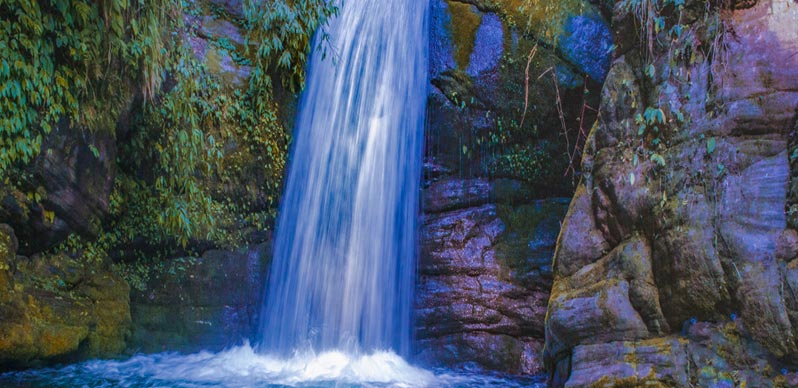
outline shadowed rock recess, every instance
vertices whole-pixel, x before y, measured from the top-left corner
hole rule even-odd
[[[266,272],[271,256],[271,244],[261,243],[235,251],[209,250],[197,258],[176,259],[168,263],[162,271],[152,274],[145,290],[132,290],[130,297],[132,324],[131,335],[127,342],[127,351],[132,352],[158,352],[165,351],[196,352],[202,350],[218,351],[231,346],[240,345],[243,340],[257,338],[256,332],[263,289],[266,281]]]
[[[546,320],[545,358],[552,387],[622,386],[727,387],[798,387],[798,235],[796,231],[796,183],[798,179],[796,141],[796,111],[798,103],[798,3],[791,0],[764,0],[722,7],[719,18],[706,18],[707,3],[687,0],[681,22],[689,26],[680,38],[653,50],[640,49],[640,40],[616,37],[620,44],[602,91],[599,118],[590,135],[582,163],[584,175],[572,201],[556,246],[554,279]],[[617,35],[635,36],[634,16],[627,15],[619,3],[614,10],[613,25]],[[646,124],[646,115],[659,108],[664,117],[656,131]],[[673,59],[687,39],[695,39],[704,46]]]

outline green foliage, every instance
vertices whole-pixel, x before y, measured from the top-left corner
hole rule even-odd
[[[635,117],[639,141],[634,154],[633,165],[637,166],[640,157],[647,158],[657,167],[667,166],[666,156],[674,139],[683,139],[685,135],[682,131],[690,126],[692,119],[689,114],[696,110],[684,108],[696,102],[690,101],[694,93],[688,90],[695,72],[690,68],[697,65],[709,69],[704,112],[709,118],[721,108],[715,105],[712,96],[718,70],[722,71],[727,53],[725,40],[729,28],[724,11],[730,7],[731,2],[724,0],[713,2],[674,0],[622,0],[615,11],[625,12],[638,27],[638,50],[630,50],[626,56],[627,62],[636,68],[634,78],[623,82],[635,82],[642,93],[640,106],[634,101],[631,106],[639,112]],[[704,170],[708,173],[701,178],[710,193],[715,193],[714,186],[728,171],[723,163],[713,164]],[[717,138],[701,135],[697,140],[704,142],[707,160],[717,152]],[[654,168],[654,172],[668,178],[672,174],[667,170]],[[664,191],[660,207],[665,208],[668,203],[667,195]]]
[[[210,173],[222,155],[219,147],[208,130],[219,125],[220,117],[216,114],[222,111],[213,97],[218,88],[208,82],[202,66],[195,61],[185,47],[176,42],[178,53],[170,57],[164,69],[175,78],[175,85],[169,90],[158,95],[152,103],[144,107],[140,125],[133,133],[132,141],[123,144],[120,160],[129,161],[121,166],[123,172],[117,181],[119,186],[116,191],[121,197],[117,202],[133,207],[136,211],[122,211],[120,206],[115,209],[123,222],[114,229],[130,223],[138,233],[150,232],[145,235],[150,242],[158,243],[173,237],[184,247],[191,238],[215,239],[215,217],[221,210],[202,183],[202,178]],[[134,218],[127,222],[126,216]],[[152,226],[157,226],[157,230],[151,230]]]
[[[144,107],[139,124],[128,141],[124,142],[119,160],[124,160],[112,201],[113,220],[105,236],[110,242],[107,247],[132,243],[137,238],[143,238],[150,247],[185,247],[193,240],[205,240],[224,245],[234,245],[242,242],[245,228],[264,229],[272,219],[280,191],[289,143],[288,133],[277,118],[278,105],[272,99],[270,82],[264,83],[270,62],[256,60],[248,88],[244,91],[226,87],[196,59],[187,43],[179,41],[181,35],[174,35],[164,69],[175,80],[171,88],[156,95],[153,102]],[[246,48],[237,48],[228,42],[221,40],[214,43],[242,62],[246,62]],[[298,64],[287,69],[287,80],[302,76],[303,68]],[[315,25],[320,22],[301,21],[308,15],[293,14],[290,19],[303,25]],[[278,29],[280,35],[271,37],[270,41],[300,38]],[[250,29],[250,35],[266,38],[263,31]],[[247,25],[251,28],[258,29],[262,26],[251,19]],[[166,249],[162,256],[174,255],[177,251]],[[303,32],[292,30],[296,36]]]
[[[561,156],[551,151],[558,148],[550,145],[548,141],[542,140],[533,145],[515,145],[508,147],[490,163],[490,172],[496,176],[506,176],[510,177],[521,176],[527,181],[532,182],[549,182],[558,180],[562,180],[560,172],[565,171],[567,167],[567,162]]]
[[[279,194],[288,148],[288,134],[277,118],[277,108],[268,91],[248,92],[226,88],[187,52],[168,62],[166,67],[169,73],[177,75],[175,85],[145,108],[138,129],[121,150],[121,159],[132,161],[122,166],[124,175],[119,178],[114,202],[120,205],[112,209],[117,221],[110,229],[126,232],[128,241],[136,235],[145,237],[150,244],[161,245],[174,241],[184,248],[193,238],[231,244],[240,242],[240,236],[234,235],[245,225],[263,229],[268,222],[268,218],[252,216],[264,212],[272,213]]]
[[[635,122],[638,126],[638,135],[643,136],[648,130],[658,134],[660,130],[659,126],[666,123],[664,110],[648,106],[645,110],[643,114],[637,114],[635,118]]]
[[[161,261],[149,259],[144,259],[129,263],[124,262],[116,263],[112,266],[113,270],[127,280],[128,284],[133,288],[140,291],[146,291],[149,283],[151,279],[156,278],[160,275],[166,274],[175,276],[185,272],[191,267],[197,264],[198,260],[193,257],[178,257],[168,261]]]
[[[714,151],[716,147],[716,140],[714,137],[712,137],[708,139],[707,140],[706,146],[707,154],[712,154]]]
[[[657,132],[664,124],[675,130],[691,121],[681,108],[688,96],[679,96],[674,85],[682,84],[690,82],[690,75],[683,69],[696,64],[714,60],[722,67],[725,43],[725,37],[728,27],[722,14],[723,9],[729,7],[729,1],[687,3],[683,0],[623,0],[618,4],[617,9],[630,15],[638,23],[640,41],[639,64],[641,73],[645,76],[639,79],[642,88],[657,88],[658,93],[650,98],[644,113],[637,115],[636,120],[640,135],[650,136],[652,131]],[[653,138],[658,142],[668,139],[658,135]]]
[[[170,3],[162,4],[153,0],[138,0],[135,5],[126,0],[104,1],[78,0],[7,0],[0,3],[0,69],[0,177],[5,177],[9,168],[16,163],[29,163],[40,151],[44,136],[64,119],[69,125],[98,129],[113,129],[110,125],[120,106],[118,87],[130,78],[142,82],[144,94],[151,95],[158,82],[160,50],[160,25],[165,18],[164,10],[177,6]]]
[[[304,65],[311,47],[313,35],[319,27],[325,25],[329,18],[338,14],[338,8],[335,3],[324,0],[291,0],[257,1],[248,1],[245,11],[249,42],[256,42],[254,55],[256,68],[252,75],[251,92],[271,89],[272,81],[270,74],[275,71],[283,71],[282,82],[294,91],[304,83]],[[326,33],[321,29],[321,42],[327,41]]]
[[[678,39],[681,35],[682,31],[689,27],[682,24],[682,15],[685,5],[685,0],[623,0],[618,4],[617,8],[622,11],[633,16],[639,22],[640,30],[641,46],[645,48],[646,54],[650,57],[654,56],[657,47],[655,47],[661,34],[669,35]],[[676,21],[670,20],[671,27],[667,28],[668,22],[668,17],[674,19],[672,15],[676,15]],[[662,42],[670,40],[666,39]]]
[[[197,58],[191,41],[198,39],[196,27],[189,24],[204,12],[205,3],[176,0],[4,0],[0,4],[0,177],[12,185],[26,175],[24,166],[37,156],[48,133],[57,126],[116,132],[116,124],[124,108],[127,116],[124,131],[116,133],[118,149],[115,186],[110,199],[110,217],[104,221],[99,238],[88,239],[73,235],[55,250],[82,256],[89,263],[98,263],[110,257],[125,259],[115,267],[136,285],[145,284],[141,269],[156,266],[161,258],[181,253],[194,241],[209,241],[216,246],[242,243],[247,230],[266,228],[274,216],[289,146],[289,134],[278,118],[279,107],[273,97],[272,76],[294,91],[303,85],[305,64],[314,32],[339,10],[324,0],[251,1],[245,6],[244,19],[235,21],[246,30],[247,42],[240,48],[224,38],[209,39],[212,46],[252,69],[248,87],[239,90],[225,84]],[[95,157],[102,156],[96,145],[88,145]]]

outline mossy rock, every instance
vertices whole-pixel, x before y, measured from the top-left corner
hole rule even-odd
[[[569,203],[568,198],[553,198],[516,206],[501,203],[497,207],[497,214],[507,227],[496,245],[496,255],[498,259],[503,261],[521,281],[527,278],[529,273],[534,271],[545,278],[552,278],[551,262],[557,237],[560,230],[560,223],[567,211]]]
[[[448,10],[453,21],[451,25],[455,53],[454,55],[457,66],[461,69],[465,69],[468,67],[470,56],[473,50],[476,37],[477,31],[482,21],[482,15],[473,5],[450,1],[448,3]]]
[[[14,261],[18,243],[12,229],[7,224],[0,224],[0,302],[4,301],[7,295],[7,291],[12,285],[10,281],[11,265]]]
[[[11,228],[0,224],[0,251],[6,252],[0,258],[0,263],[5,269],[0,270],[0,368],[12,368],[46,364],[50,362],[72,361],[92,357],[107,357],[120,354],[124,348],[130,325],[129,288],[126,282],[117,275],[96,264],[91,265],[64,255],[50,255],[27,258],[16,255],[16,239]],[[13,272],[8,264],[13,256]]]
[[[485,176],[523,180],[533,186],[537,197],[568,196],[573,193],[575,179],[563,176],[566,172],[579,170],[580,153],[574,150],[584,145],[584,137],[596,116],[594,111],[583,106],[597,107],[601,80],[604,71],[594,71],[588,77],[583,63],[574,63],[573,59],[585,59],[583,53],[589,44],[572,45],[572,51],[564,51],[533,32],[550,29],[549,17],[564,21],[574,19],[566,38],[577,41],[588,34],[580,29],[585,26],[607,26],[590,4],[575,0],[549,5],[534,6],[526,0],[460,1],[441,1],[433,4],[431,67],[433,90],[429,98],[430,142],[431,146],[427,156],[444,167],[468,177]],[[605,68],[612,54],[605,50],[597,58],[589,57]],[[565,129],[559,115],[558,100],[563,111]],[[573,16],[583,14],[591,16],[576,20]],[[570,135],[567,142],[563,135],[564,131]]]

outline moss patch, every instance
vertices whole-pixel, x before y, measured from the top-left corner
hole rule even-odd
[[[505,224],[506,228],[496,247],[496,256],[519,276],[520,281],[531,271],[538,270],[544,272],[551,272],[551,255],[559,230],[560,222],[567,212],[568,200],[552,199],[514,207],[509,204],[497,204],[497,214]]]
[[[482,20],[482,15],[476,11],[473,5],[450,1],[448,1],[448,8],[452,22],[451,29],[454,46],[454,58],[459,69],[464,70],[468,68],[471,54],[474,48],[477,32]]]

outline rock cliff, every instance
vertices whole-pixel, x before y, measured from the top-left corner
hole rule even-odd
[[[164,70],[164,78],[157,83],[158,98],[143,102],[141,86],[122,82],[112,87],[121,108],[106,120],[96,120],[97,126],[89,128],[64,118],[43,138],[41,150],[28,164],[16,163],[12,172],[0,180],[0,370],[45,365],[97,357],[112,357],[139,351],[219,349],[253,337],[269,254],[264,230],[245,226],[242,238],[253,245],[234,250],[213,249],[222,243],[192,238],[189,244],[170,251],[174,257],[164,255],[168,244],[179,245],[168,238],[153,240],[144,212],[155,211],[164,198],[141,206],[119,199],[131,190],[119,176],[127,174],[143,181],[155,179],[145,169],[158,160],[132,160],[123,150],[146,136],[145,105],[163,107],[164,97],[185,74],[169,74]],[[248,88],[254,66],[247,54],[245,3],[235,0],[209,0],[174,9],[182,11],[179,31],[157,31],[165,35],[180,35],[182,46],[219,88],[238,97]],[[266,186],[276,187],[279,183],[266,175],[265,165],[274,166],[252,143],[229,141],[220,160],[229,177],[210,176],[203,182],[220,202],[250,215],[267,211],[272,200]],[[274,119],[289,122],[295,96],[276,85],[273,99],[288,106]],[[125,212],[140,221],[125,233],[117,228],[116,218]],[[261,131],[257,136],[246,135],[263,142],[267,136]],[[238,228],[242,224],[236,220],[223,227]],[[130,237],[122,245],[119,236]],[[154,133],[164,132],[157,124]],[[121,170],[136,164],[132,171]],[[132,12],[130,19],[142,16]]]
[[[511,190],[502,192],[506,185],[518,186],[518,182],[480,180],[443,181],[432,183],[425,193],[427,206],[421,233],[421,254],[417,284],[416,336],[418,341],[419,360],[430,364],[480,368],[522,374],[535,374],[542,371],[543,320],[552,280],[551,259],[560,222],[567,207],[566,199],[528,200]],[[440,198],[445,194],[456,199],[441,207]]]
[[[545,356],[553,387],[634,386],[718,387],[723,386],[797,386],[798,322],[797,286],[798,250],[795,217],[796,168],[795,131],[798,96],[798,3],[787,0],[712,3],[686,0],[680,7],[655,9],[650,15],[667,29],[639,27],[640,9],[629,9],[627,1],[615,3],[613,24],[619,48],[602,91],[599,118],[590,134],[582,164],[584,175],[572,201],[556,246],[554,280],[547,314]],[[673,25],[682,30],[662,33]]]

